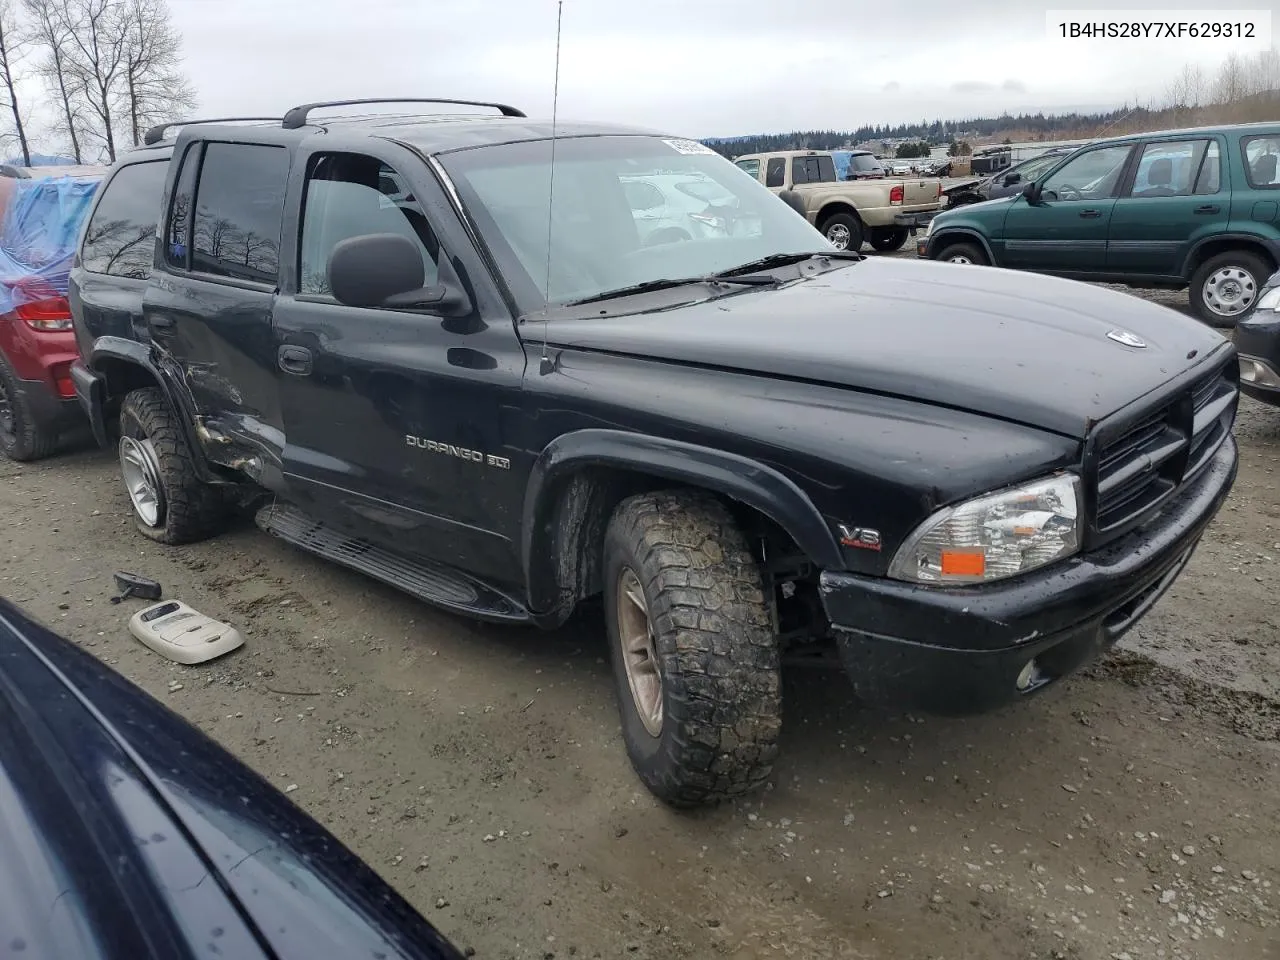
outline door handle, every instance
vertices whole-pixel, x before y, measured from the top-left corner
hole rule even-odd
[[[1220,207],[1218,205],[1210,204],[1202,205],[1194,209],[1194,213],[1198,215],[1216,214],[1220,211]]]
[[[278,353],[278,364],[280,369],[287,373],[302,376],[310,375],[312,368],[312,352],[306,348],[290,345],[280,346]]]
[[[1088,210],[1081,211],[1079,215],[1082,218],[1091,219],[1101,217],[1100,211],[1093,209],[1086,209]]]

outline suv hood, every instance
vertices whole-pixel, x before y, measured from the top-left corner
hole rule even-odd
[[[653,305],[653,299],[636,297],[601,305],[621,312],[602,318],[552,318],[546,323],[548,344],[830,384],[958,408],[1083,439],[1091,425],[1200,362],[1226,341],[1219,333],[1174,310],[1088,284],[996,268],[883,258],[872,258],[776,289],[753,288],[692,304],[644,313],[621,313],[633,304]],[[1120,329],[1142,338],[1145,348],[1126,347],[1106,335]]]

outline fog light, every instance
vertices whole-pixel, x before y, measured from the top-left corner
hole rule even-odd
[[[1275,388],[1280,388],[1280,375],[1268,364],[1264,361],[1246,356],[1239,356],[1240,381],[1264,387]]]
[[[1032,658],[1024,667],[1017,677],[1016,684],[1018,691],[1025,692],[1040,683],[1041,676],[1036,659]]]

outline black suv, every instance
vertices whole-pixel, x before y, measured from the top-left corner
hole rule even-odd
[[[587,599],[602,597],[627,750],[645,785],[671,804],[690,805],[736,796],[765,782],[776,752],[781,718],[780,662],[791,655],[839,659],[860,695],[952,714],[987,709],[1040,691],[1107,648],[1148,610],[1181,570],[1236,476],[1237,355],[1223,336],[1169,309],[1068,280],[836,252],[780,199],[700,143],[616,126],[538,123],[503,105],[496,116],[312,118],[320,104],[295,108],[272,124],[187,123],[173,141],[163,129],[116,166],[93,211],[70,289],[82,359],[73,376],[101,444],[115,446],[140,531],[167,544],[215,535],[236,508],[252,507],[266,531],[451,610],[500,623],[556,627]],[[697,228],[680,240],[642,229],[629,199],[638,180],[678,177],[706,202],[676,213]]]

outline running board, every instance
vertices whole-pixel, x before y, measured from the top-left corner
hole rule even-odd
[[[313,519],[291,505],[275,502],[262,507],[256,514],[255,522],[264,531],[312,553],[372,577],[426,602],[451,611],[490,621],[504,623],[526,623],[532,621],[528,611],[514,599],[470,576],[441,564],[406,558],[359,538],[351,537]]]

